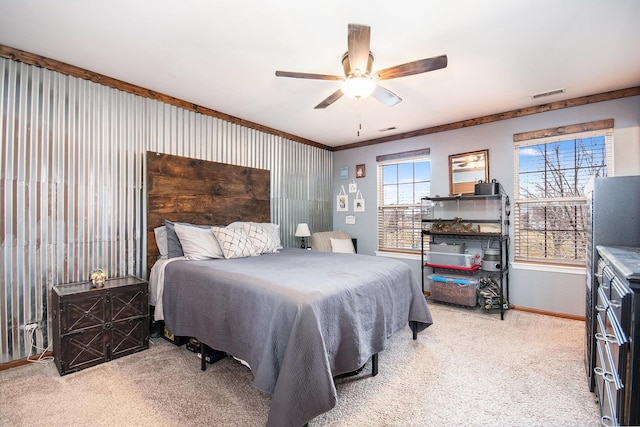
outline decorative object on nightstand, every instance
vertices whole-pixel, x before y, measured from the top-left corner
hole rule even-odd
[[[148,283],[136,277],[127,276],[107,279],[100,288],[94,287],[92,281],[78,283],[55,285],[52,289],[52,294],[54,362],[61,376],[149,348],[149,314]]]
[[[302,249],[306,249],[305,238],[311,236],[310,230],[307,223],[299,223],[297,226],[295,233],[295,237],[301,237],[302,241],[301,247]]]
[[[96,269],[91,272],[89,279],[91,282],[93,287],[99,288],[104,286],[105,281],[107,280],[107,276],[106,272],[102,269]]]

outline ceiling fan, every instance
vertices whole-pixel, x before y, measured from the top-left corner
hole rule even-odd
[[[341,88],[336,91],[317,105],[314,109],[324,109],[333,103],[344,95],[353,99],[362,99],[370,95],[379,101],[389,106],[398,104],[402,99],[392,92],[377,84],[378,80],[385,80],[407,76],[445,68],[447,64],[447,56],[443,55],[414,61],[380,70],[372,73],[373,55],[370,50],[370,26],[349,23],[348,28],[348,50],[342,57],[342,63],[345,77],[330,75],[283,71],[276,71],[275,75],[279,77],[287,77],[307,79],[343,81]]]

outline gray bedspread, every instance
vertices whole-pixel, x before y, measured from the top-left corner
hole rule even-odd
[[[255,377],[254,386],[272,396],[267,426],[300,426],[335,406],[337,397],[332,377],[359,369],[374,354],[383,350],[392,334],[409,324],[419,332],[433,322],[420,286],[411,269],[403,262],[387,258],[352,254],[337,254],[286,248],[279,253],[240,259],[174,262],[166,266],[163,300],[166,326],[176,335],[195,337],[213,348],[223,351],[248,362]]]

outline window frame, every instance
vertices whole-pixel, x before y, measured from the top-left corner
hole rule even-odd
[[[397,153],[376,158],[377,163],[376,167],[377,179],[377,202],[376,209],[377,233],[376,237],[377,241],[377,252],[388,253],[421,255],[420,241],[422,226],[421,198],[429,195],[427,194],[419,197],[417,203],[407,204],[384,205],[384,187],[383,170],[385,166],[406,164],[410,163],[429,162],[429,175],[427,181],[416,181],[414,175],[411,184],[415,186],[417,182],[424,182],[428,183],[428,189],[427,193],[430,193],[432,179],[430,149],[424,149],[401,153]],[[405,231],[413,234],[413,244],[418,246],[411,249],[389,245],[383,246],[384,219],[385,211],[396,210],[410,210],[413,209],[412,217],[413,231]],[[400,226],[395,231],[399,236],[400,230]],[[402,229],[407,230],[404,226]]]
[[[614,167],[613,160],[613,119],[599,121],[544,130],[523,133],[514,135],[514,219],[513,258],[516,263],[551,265],[557,265],[569,267],[583,267],[587,260],[579,253],[586,254],[588,216],[587,194],[577,195],[550,197],[527,198],[521,197],[521,187],[520,148],[552,144],[564,141],[574,141],[596,137],[604,137],[604,175],[597,176],[613,176]],[[575,218],[575,227],[566,231],[573,234],[575,239],[574,258],[554,257],[550,254],[545,253],[542,257],[527,255],[531,246],[524,239],[523,235],[532,230],[524,227],[521,212],[527,209],[541,208],[545,215],[555,209],[566,209],[567,205],[573,207]],[[543,228],[537,231],[545,239],[560,229],[555,229],[551,219],[544,219]],[[586,170],[588,166],[580,166],[578,170]],[[574,153],[578,153],[577,147],[573,146]],[[577,224],[582,224],[585,228],[580,228]],[[545,242],[544,248],[546,252],[547,247]]]

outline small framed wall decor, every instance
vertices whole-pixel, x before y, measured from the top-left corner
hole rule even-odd
[[[340,212],[344,212],[348,211],[348,196],[346,195],[338,195],[337,198],[337,211]]]
[[[354,212],[364,212],[365,210],[365,201],[360,190],[358,190],[354,199],[353,208]]]
[[[365,164],[357,164],[356,167],[356,173],[355,171],[356,178],[364,178],[366,175],[366,171]]]
[[[349,204],[348,197],[348,196],[345,191],[344,186],[341,186],[341,189],[336,199],[336,210],[339,212],[347,212],[349,209],[348,202]]]
[[[344,166],[340,167],[340,179],[343,180],[347,180],[349,176],[349,171],[348,173],[349,167],[347,166]]]

